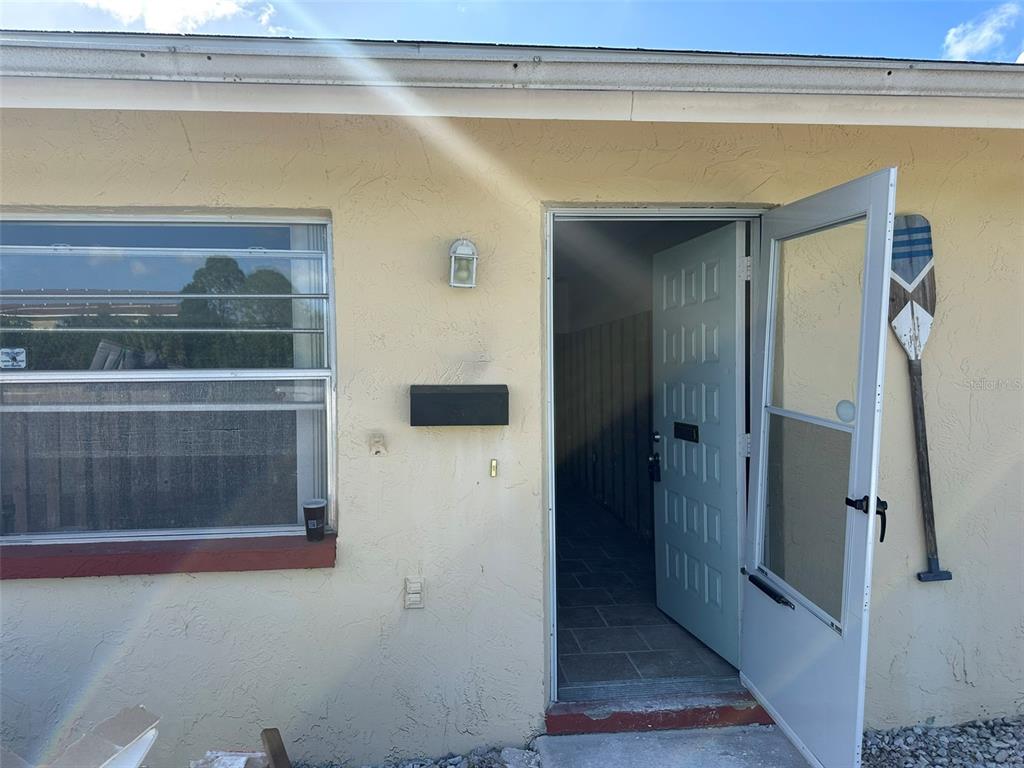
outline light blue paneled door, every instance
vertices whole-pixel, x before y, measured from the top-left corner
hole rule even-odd
[[[735,667],[739,665],[739,567],[740,561],[739,514],[742,486],[740,448],[743,430],[743,314],[741,266],[746,249],[746,223],[731,223],[653,256],[652,353],[653,414],[652,463],[660,464],[660,480],[654,483],[657,606]]]

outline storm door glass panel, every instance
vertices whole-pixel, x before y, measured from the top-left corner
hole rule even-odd
[[[863,218],[776,243],[774,267],[774,296],[766,468],[766,488],[761,565],[791,587],[838,630],[841,618],[846,544],[846,494],[850,476],[852,432],[854,428],[862,279],[866,230]]]
[[[0,434],[4,435],[0,455],[0,525],[2,535],[297,525],[303,499],[326,497],[325,472],[313,470],[309,455],[326,456],[326,382],[322,380],[231,380],[223,381],[73,382],[4,382],[0,390]]]
[[[866,232],[864,219],[857,220],[779,243],[776,263],[775,306],[770,405],[826,419],[838,419],[837,406],[841,401],[854,402],[858,370],[858,343],[861,320],[862,275]]]
[[[783,579],[838,623],[841,616],[846,519],[844,503],[850,467],[851,435],[846,432],[775,414],[769,414],[769,447],[767,460],[765,535],[763,564],[772,572]]]

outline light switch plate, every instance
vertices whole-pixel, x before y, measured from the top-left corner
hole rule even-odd
[[[424,607],[424,577],[406,577],[405,582],[405,608],[410,609],[420,609]]]

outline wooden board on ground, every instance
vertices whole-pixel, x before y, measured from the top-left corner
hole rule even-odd
[[[292,765],[285,749],[281,735],[277,728],[266,728],[261,733],[261,738],[268,761],[269,768],[292,768]]]

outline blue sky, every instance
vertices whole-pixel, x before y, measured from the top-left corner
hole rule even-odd
[[[0,0],[0,25],[9,29],[112,30],[277,36],[372,38],[736,51],[1024,62],[1024,0],[967,1],[891,0],[818,0],[814,1],[730,0],[681,2],[633,0],[573,1],[551,0],[425,0],[362,2],[290,0],[66,0],[60,3],[37,0]]]

